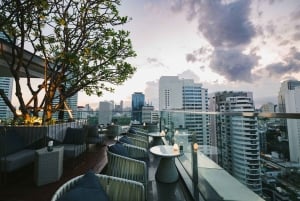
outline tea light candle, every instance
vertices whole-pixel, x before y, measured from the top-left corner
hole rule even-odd
[[[175,143],[173,146],[173,150],[176,151],[180,150],[179,149],[178,144]]]
[[[197,143],[194,143],[193,146],[194,151],[197,151],[199,146],[198,145]]]
[[[49,141],[48,144],[47,149],[50,153],[53,149],[53,141]]]
[[[49,141],[48,144],[49,147],[52,147],[53,145],[53,141]]]

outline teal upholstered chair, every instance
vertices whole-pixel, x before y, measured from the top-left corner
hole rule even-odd
[[[142,183],[122,178],[113,177],[113,176],[99,174],[95,174],[97,178],[98,178],[101,185],[101,186],[106,193],[110,201],[141,201],[145,200],[145,191],[144,187]],[[67,193],[72,189],[80,182],[84,175],[80,175],[71,179],[65,183],[60,187],[57,190],[54,194],[51,200],[52,201],[58,201],[61,197]],[[88,201],[86,197],[81,200],[84,201]]]
[[[107,169],[107,174],[113,176],[135,181],[139,182],[143,184],[146,192],[147,192],[148,173],[147,168],[146,162],[139,160],[131,158],[128,156],[126,156],[114,153],[108,150],[107,151],[108,162]]]

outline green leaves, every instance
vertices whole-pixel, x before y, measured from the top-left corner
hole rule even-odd
[[[80,1],[76,0],[35,0],[29,1],[5,0],[0,2],[1,9],[0,20],[1,30],[9,34],[20,43],[17,44],[27,48],[35,50],[37,54],[47,61],[47,74],[48,78],[45,96],[47,100],[43,106],[45,108],[56,108],[47,106],[53,104],[54,94],[60,93],[61,99],[66,99],[81,90],[83,90],[89,95],[95,94],[99,96],[105,91],[113,91],[115,86],[121,84],[132,76],[136,68],[125,61],[129,58],[136,56],[129,37],[129,32],[121,29],[117,27],[128,22],[128,17],[119,15],[118,7],[120,4],[120,0],[84,0]],[[64,93],[58,90],[62,85],[65,86]],[[30,63],[21,67],[29,69]],[[27,78],[31,77],[30,71],[24,71],[28,73]],[[20,96],[19,98],[20,103],[25,101]],[[16,71],[21,69],[15,68]],[[23,102],[21,106],[25,106]],[[33,95],[34,90],[31,90]]]

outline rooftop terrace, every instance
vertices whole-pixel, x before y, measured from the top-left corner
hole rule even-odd
[[[238,181],[204,154],[203,149],[199,149],[193,152],[192,142],[187,144],[184,144],[184,151],[182,155],[174,159],[179,175],[179,181],[172,183],[164,183],[156,181],[155,175],[160,158],[155,156],[148,151],[149,161],[148,166],[148,181],[147,196],[148,200],[241,200],[264,200]],[[56,190],[67,181],[77,176],[85,173],[89,170],[93,170],[97,173],[106,174],[107,170],[107,146],[114,143],[119,137],[112,137],[106,134],[101,134],[104,140],[100,143],[94,144],[89,144],[87,149],[80,155],[73,159],[64,159],[63,164],[63,173],[59,180],[45,185],[37,186],[35,180],[35,162],[14,171],[7,173],[2,172],[1,177],[0,200],[3,201],[43,201],[50,200]],[[51,134],[51,138],[61,138],[62,128],[51,129],[47,128],[46,134],[39,144],[35,144],[35,148],[38,149],[45,145]],[[161,144],[170,144],[171,142],[167,135],[161,138]],[[154,138],[149,136],[150,148]],[[31,140],[34,139],[31,135]],[[27,130],[24,127],[22,129]]]

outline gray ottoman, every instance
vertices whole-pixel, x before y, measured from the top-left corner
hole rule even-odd
[[[62,146],[53,147],[53,150],[50,152],[47,151],[47,148],[41,148],[43,149],[36,150],[35,159],[35,168],[34,177],[35,183],[39,186],[47,184],[53,182],[58,181],[62,175],[63,171],[63,163],[64,147]]]

